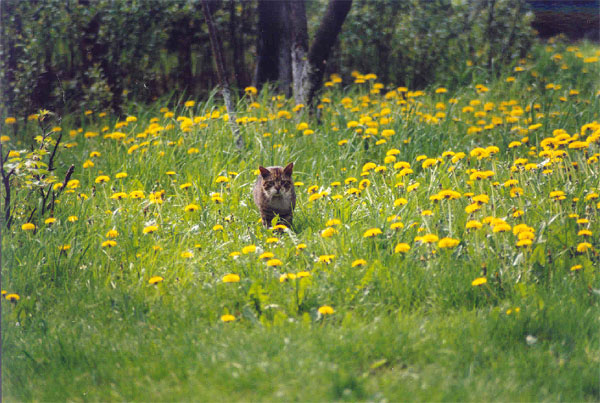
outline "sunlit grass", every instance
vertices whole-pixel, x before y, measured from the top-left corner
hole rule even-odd
[[[358,77],[362,85],[330,80],[315,114],[273,93],[248,90],[237,106],[239,124],[247,146],[242,152],[235,147],[224,108],[216,101],[134,106],[122,120],[99,111],[63,118],[63,139],[54,180],[57,191],[70,164],[76,168],[53,211],[30,215],[39,203],[28,191],[30,177],[19,177],[14,226],[3,230],[2,301],[3,388],[7,397],[18,400],[192,400],[336,400],[597,400],[598,336],[600,169],[598,48],[549,42],[495,81],[474,84],[454,92],[436,87],[421,91],[378,85],[374,75]],[[284,165],[292,160],[298,201],[293,228],[263,229],[251,193],[259,165]],[[6,118],[3,144],[14,164],[34,162],[23,138],[41,135],[35,115],[26,125]]]

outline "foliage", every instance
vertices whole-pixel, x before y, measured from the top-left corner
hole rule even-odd
[[[207,32],[198,3],[181,0],[145,1],[78,0],[74,1],[50,0],[39,2],[10,0],[2,2],[2,57],[0,61],[2,85],[6,90],[5,108],[8,115],[20,114],[22,118],[43,107],[58,111],[111,108],[118,113],[125,98],[147,102],[169,93],[186,91],[192,97],[206,97],[216,84]],[[368,71],[377,74],[384,82],[421,88],[433,82],[454,86],[468,82],[475,76],[484,78],[490,67],[495,75],[516,57],[522,57],[530,46],[532,31],[528,24],[531,18],[521,1],[495,0],[483,1],[466,0],[404,1],[356,1],[344,25],[337,54],[330,58],[329,73],[336,72],[348,77],[352,70]],[[249,85],[249,72],[253,70],[257,39],[255,2],[224,2],[211,2],[217,29],[223,35],[226,63],[232,66],[230,82],[240,88]],[[327,4],[324,0],[306,3],[309,27],[313,34]]]
[[[600,197],[599,48],[553,42],[539,46],[500,77],[451,90],[436,86],[425,91],[401,88],[385,90],[374,74],[358,74],[353,85],[332,76],[316,117],[279,95],[249,89],[236,108],[247,149],[236,150],[223,107],[212,98],[202,102],[191,100],[169,107],[164,99],[150,106],[128,105],[126,118],[98,113],[68,116],[61,120],[62,132],[70,135],[61,148],[57,166],[76,165],[72,183],[58,198],[54,211],[43,217],[18,216],[10,230],[3,229],[2,373],[4,395],[11,400],[475,400],[598,400],[598,332]],[[258,165],[281,165],[293,160],[298,200],[293,229],[264,229],[250,195]],[[5,151],[20,150],[16,134],[1,139]],[[15,129],[37,136],[40,125],[33,119]],[[19,191],[15,204],[29,212],[34,202]]]
[[[453,87],[467,83],[476,76],[483,80],[487,74],[497,75],[505,64],[524,56],[531,45],[533,32],[530,26],[533,14],[528,12],[524,1],[502,0],[475,1],[471,0],[447,0],[425,1],[414,0],[401,2],[376,0],[356,3],[349,16],[341,38],[338,67],[345,71],[353,69],[375,73],[385,82],[419,88],[432,82]]]

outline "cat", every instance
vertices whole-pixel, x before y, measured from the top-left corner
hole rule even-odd
[[[253,197],[261,215],[263,225],[267,227],[271,226],[272,219],[278,215],[285,225],[292,226],[293,212],[296,202],[296,196],[292,177],[293,163],[289,163],[285,168],[279,166],[267,167],[259,166],[260,174],[253,188]]]

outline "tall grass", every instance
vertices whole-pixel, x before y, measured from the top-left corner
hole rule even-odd
[[[71,163],[77,167],[52,214],[33,214],[34,231],[21,227],[38,201],[28,195],[26,178],[12,185],[19,187],[15,224],[2,236],[2,289],[21,298],[2,302],[3,396],[11,400],[598,400],[598,289],[600,184],[598,48],[552,43],[535,48],[532,56],[516,64],[514,71],[490,83],[475,83],[452,94],[437,87],[421,92],[381,87],[370,75],[359,75],[356,83],[330,82],[315,115],[268,91],[255,94],[251,90],[236,106],[247,148],[236,150],[222,107],[214,96],[205,102],[160,102],[149,106],[131,105],[127,121],[96,112],[63,118],[62,132],[67,139],[57,161],[57,183]],[[282,165],[293,160],[298,204],[292,229],[269,230],[262,227],[250,193],[260,165]],[[38,135],[34,118],[17,129],[22,137]],[[14,135],[2,140],[5,149],[23,150]],[[22,151],[15,162],[27,162],[34,157]]]

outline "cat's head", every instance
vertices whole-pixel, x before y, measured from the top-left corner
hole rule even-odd
[[[284,168],[278,166],[265,168],[266,167],[259,166],[260,174],[262,178],[262,189],[264,194],[270,198],[274,198],[285,197],[291,194],[293,187],[292,175],[293,169],[293,163],[290,163]]]

